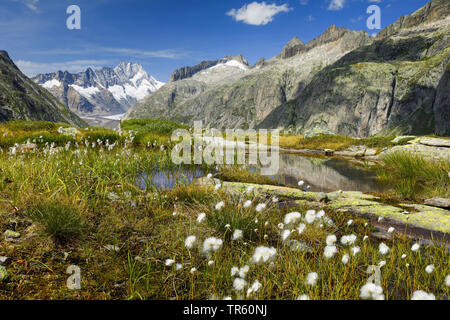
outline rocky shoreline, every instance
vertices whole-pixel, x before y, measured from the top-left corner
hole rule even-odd
[[[354,159],[358,159],[376,162],[381,160],[382,156],[394,152],[410,152],[414,154],[420,155],[428,159],[446,161],[450,160],[450,139],[426,137],[412,137],[416,138],[410,141],[406,144],[380,150],[363,146],[353,146],[345,150],[339,150],[325,149],[321,150],[303,149],[291,149],[279,148],[280,152],[294,154],[309,156],[320,156],[337,157]],[[403,138],[408,138],[406,137],[398,137],[392,141],[394,142],[399,141]]]

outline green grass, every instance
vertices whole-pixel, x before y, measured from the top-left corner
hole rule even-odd
[[[234,291],[230,268],[249,265],[250,270],[246,278],[249,284],[258,279],[263,287],[249,299],[295,299],[303,293],[314,299],[360,299],[360,289],[368,280],[367,267],[383,260],[387,263],[382,269],[381,284],[387,299],[409,299],[415,290],[423,290],[435,294],[437,298],[449,297],[449,290],[443,282],[449,273],[447,248],[432,245],[414,253],[410,249],[413,242],[401,236],[385,242],[392,250],[385,257],[378,252],[379,241],[373,238],[363,241],[365,235],[370,236],[374,230],[364,218],[330,210],[325,204],[308,203],[288,208],[281,208],[273,204],[270,198],[256,198],[251,194],[232,195],[219,190],[193,185],[162,191],[150,186],[141,190],[137,184],[142,173],[173,166],[169,150],[150,149],[123,139],[111,150],[106,149],[104,141],[88,148],[83,144],[57,149],[42,145],[35,152],[8,154],[5,150],[0,153],[0,234],[9,229],[21,233],[19,241],[0,241],[0,255],[10,257],[11,263],[7,265],[8,278],[0,284],[0,299],[109,299],[202,299],[231,297],[247,299],[246,292]],[[281,240],[279,224],[289,211],[300,211],[303,218],[307,209],[324,209],[335,224],[329,225],[321,221],[308,225],[302,234],[294,233],[288,239],[300,241],[309,247],[310,251],[293,251]],[[362,250],[346,264],[341,263],[342,254],[349,252],[350,247],[338,244],[339,254],[328,260],[323,257],[326,236],[334,233],[338,238],[355,233],[358,237],[356,244]],[[251,263],[252,256],[257,246],[274,247],[278,253],[272,263],[257,265]],[[82,290],[72,292],[66,288],[67,268],[70,264],[81,268]],[[223,239],[223,246],[207,258],[201,251],[202,242],[211,236]],[[308,272],[317,272],[320,278],[314,287],[305,283]],[[192,250],[185,247],[185,238],[192,235],[196,236],[198,241]],[[244,238],[233,242],[231,236],[236,229],[243,230]],[[267,209],[257,213],[255,206],[260,203],[267,203]],[[436,266],[433,274],[426,273],[424,269],[429,264]],[[76,137],[79,142],[93,132],[89,130]],[[214,208],[219,201],[225,201],[225,206],[221,211]],[[177,263],[170,267],[165,265],[165,259],[174,259]],[[197,222],[198,214],[206,213],[205,222]],[[246,209],[243,205],[247,199],[252,201],[252,206]],[[285,229],[293,230],[302,221]],[[355,222],[350,226],[346,223],[350,218]],[[234,179],[243,174],[228,175]],[[110,250],[111,246],[116,246],[118,250]]]
[[[376,136],[359,139],[336,135],[318,135],[314,137],[305,138],[304,136],[298,135],[280,135],[280,147],[288,149],[299,149],[322,150],[326,149],[337,150],[344,150],[353,146],[364,146],[376,149],[380,151],[384,148],[399,145],[403,145],[414,138],[405,138],[395,144],[391,142],[396,136]]]
[[[450,179],[448,175],[450,171],[450,161],[434,161],[428,160],[421,156],[405,152],[397,152],[386,155],[382,158],[382,167],[378,168],[378,178],[382,181],[390,185],[394,188],[397,195],[402,199],[413,200],[420,198],[438,196],[446,198],[450,197]]]
[[[46,234],[61,242],[78,238],[83,232],[85,225],[82,214],[74,207],[68,204],[64,204],[57,200],[50,201],[43,199],[42,202],[38,202],[32,207],[28,209],[27,215],[34,221],[40,224]]]

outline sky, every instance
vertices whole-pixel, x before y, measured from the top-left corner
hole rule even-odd
[[[376,5],[380,8],[382,29],[394,22],[401,16],[412,13],[426,4],[426,0],[277,0],[270,1],[208,0],[0,0],[0,50],[6,50],[17,65],[27,76],[64,70],[79,72],[89,67],[115,66],[122,61],[142,64],[148,73],[161,81],[167,82],[175,69],[197,64],[204,60],[214,60],[230,55],[242,54],[252,65],[262,58],[270,58],[280,53],[284,45],[296,35],[305,43],[320,35],[332,24],[354,30],[364,30],[373,35],[380,30],[367,28],[368,6]],[[70,5],[77,5],[80,9],[81,29],[68,29],[66,21],[71,15],[66,12]]]

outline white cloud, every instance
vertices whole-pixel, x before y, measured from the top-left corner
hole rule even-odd
[[[37,12],[38,12],[37,3],[40,1],[38,0],[25,0],[24,2],[27,7],[31,10]]]
[[[21,60],[17,60],[16,64],[21,71],[25,74],[30,77],[43,73],[47,73],[59,71],[68,71],[72,73],[81,72],[89,67],[94,68],[100,68],[106,65],[110,65],[112,61],[104,60],[76,60],[64,62],[46,63],[41,63],[29,61]]]
[[[260,25],[265,25],[273,21],[275,15],[282,12],[288,12],[292,10],[287,4],[280,5],[272,4],[267,4],[264,2],[259,3],[255,1],[249,4],[245,4],[244,6],[239,9],[233,9],[226,13],[228,15],[232,17],[237,21],[246,23],[246,24],[259,26]]]
[[[330,4],[329,5],[328,10],[335,11],[337,11],[343,9],[345,2],[345,0],[332,0]]]
[[[37,13],[39,12],[38,7],[37,9],[37,5],[39,1],[40,0],[12,0],[10,1],[18,2],[22,3],[31,10]]]

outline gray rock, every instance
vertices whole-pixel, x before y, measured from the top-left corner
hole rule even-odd
[[[316,137],[314,136],[323,135],[336,135],[333,132],[325,128],[316,127],[305,131],[304,136],[307,138]]]
[[[447,209],[450,208],[450,199],[436,197],[434,198],[425,200],[425,204],[430,206],[435,207]]]
[[[21,237],[20,233],[10,230],[6,230],[4,233],[5,238],[8,240],[13,239],[17,239]]]
[[[441,161],[448,161],[450,158],[450,148],[438,147],[433,147],[415,143],[412,144],[408,144],[403,146],[396,146],[383,152],[379,156],[380,158],[384,155],[397,152],[406,152],[421,156],[425,158],[430,160]]]
[[[431,138],[427,137],[422,137],[424,138],[420,138],[419,143],[423,145],[438,147],[443,147],[450,148],[450,139]]]

